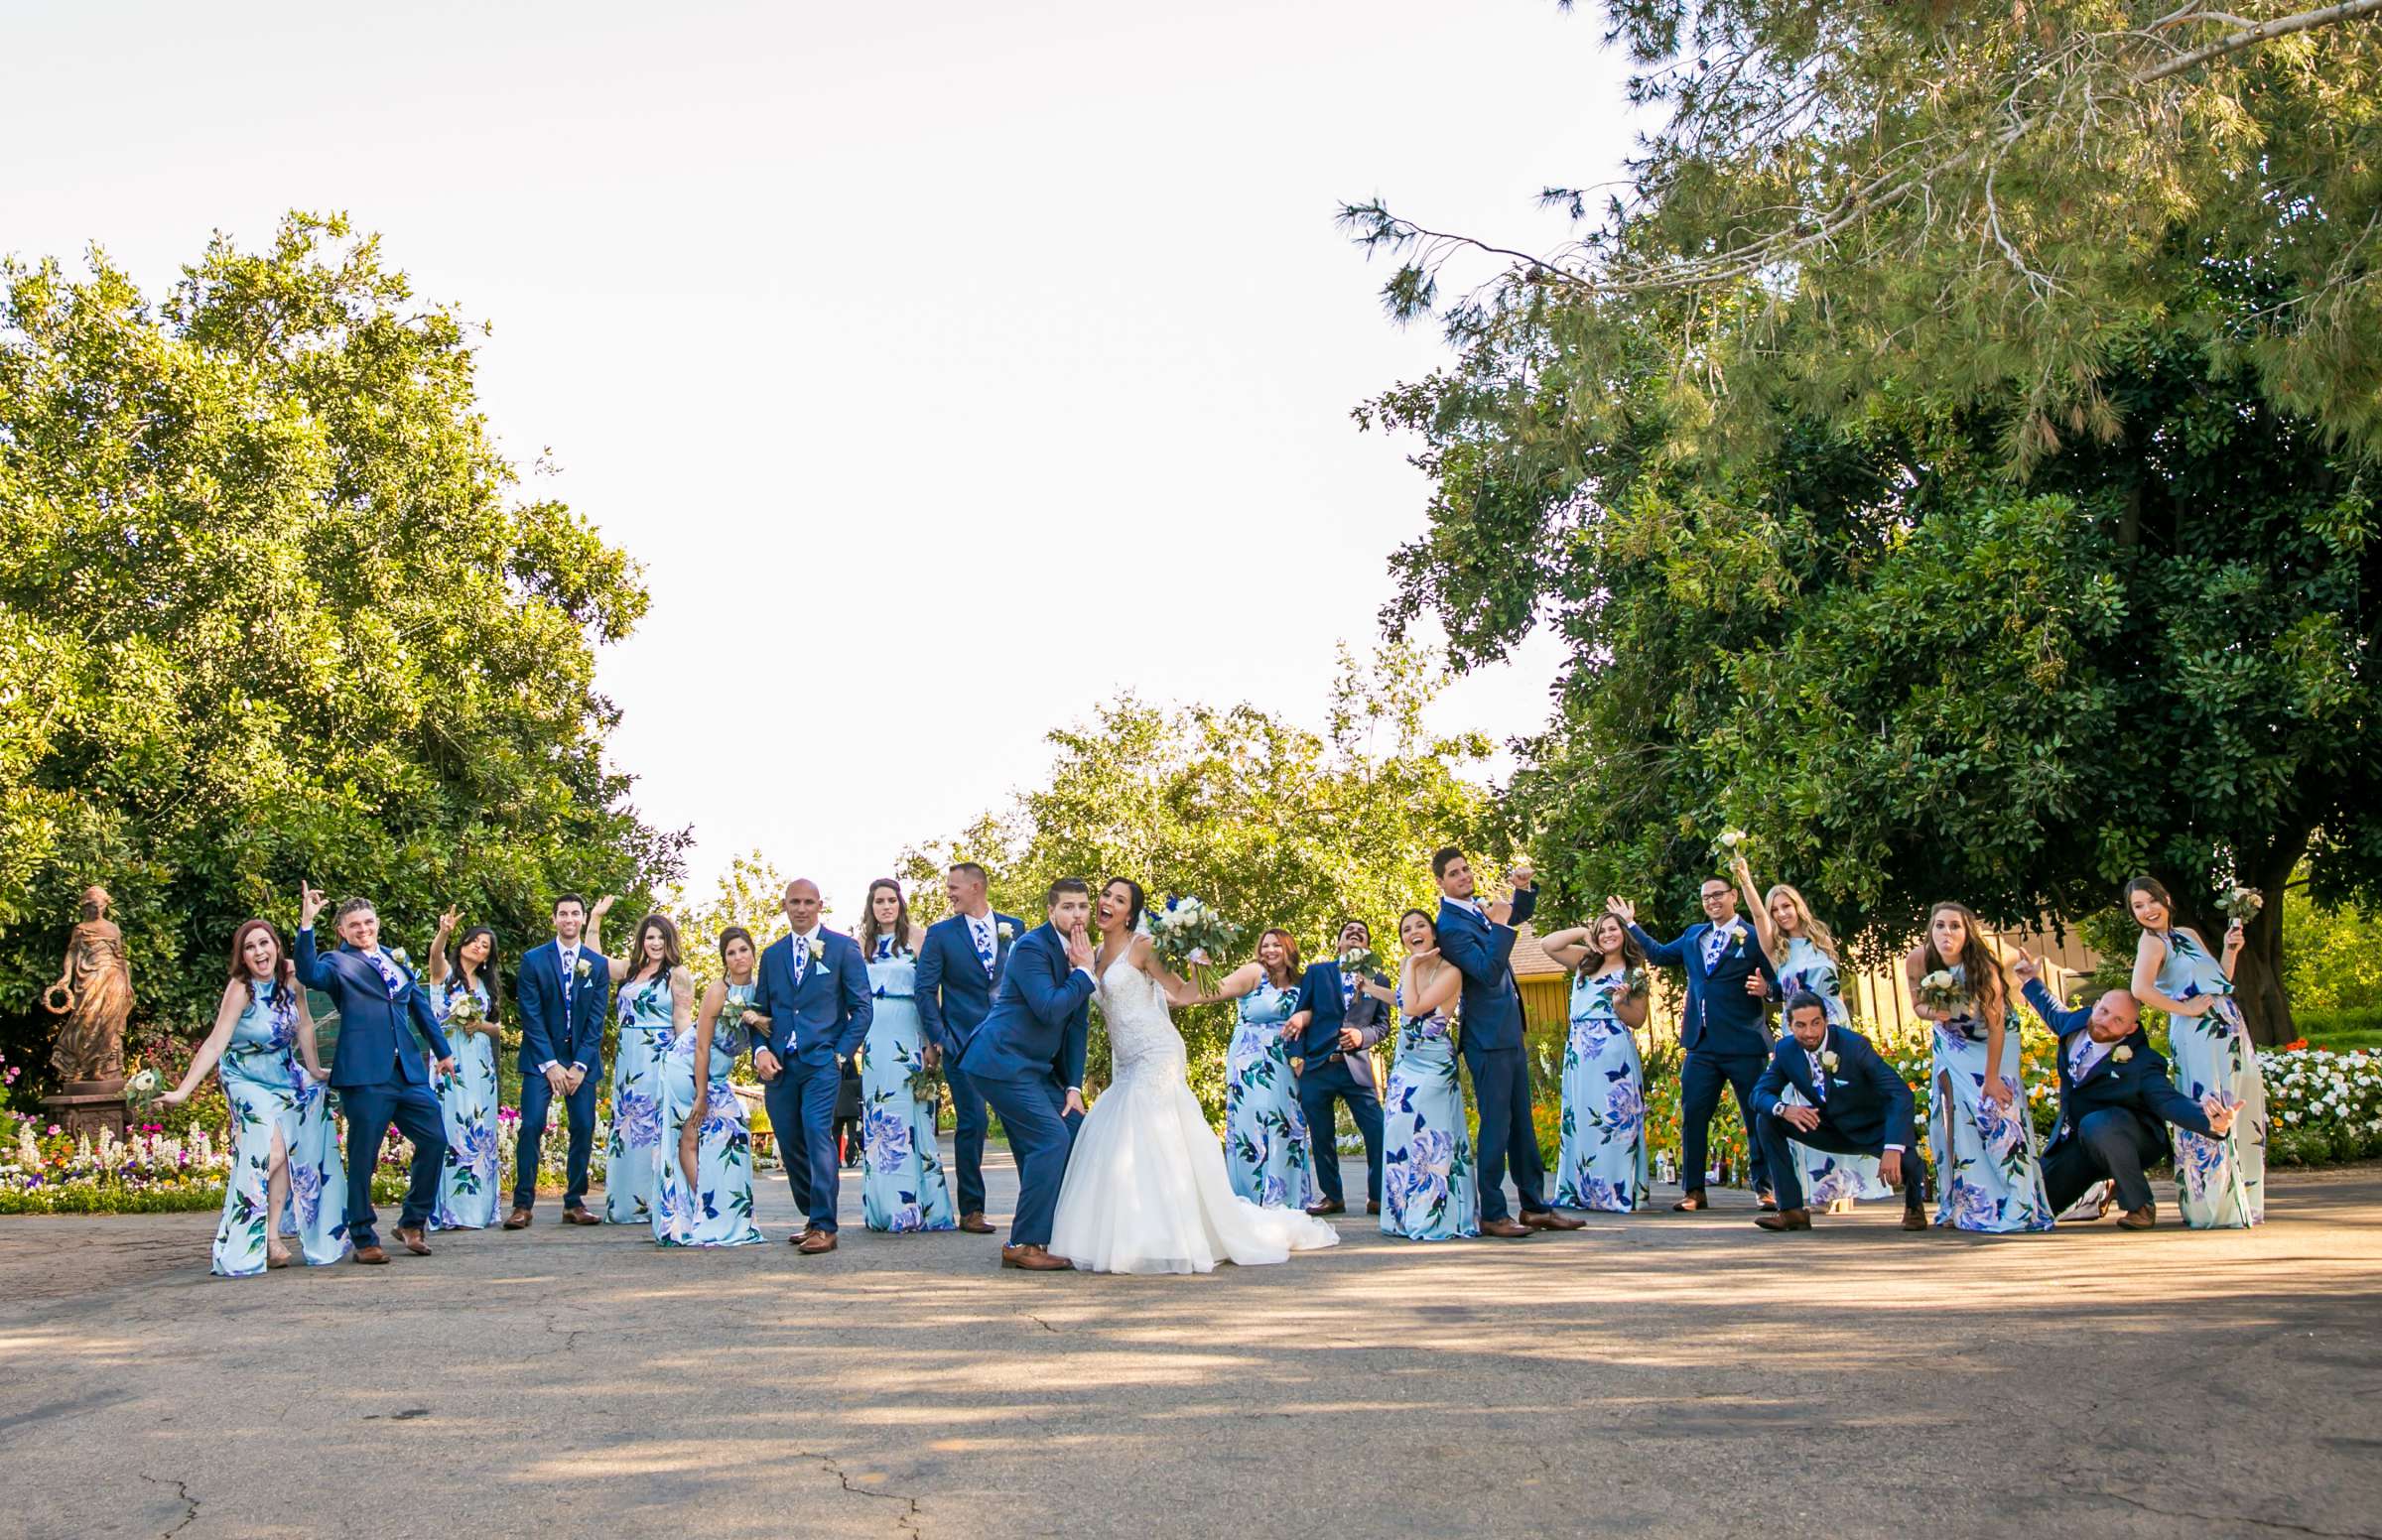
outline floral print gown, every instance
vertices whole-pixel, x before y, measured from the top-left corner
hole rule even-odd
[[[1561,1076],[1561,1137],[1554,1202],[1556,1207],[1623,1213],[1633,1212],[1651,1198],[1650,1157],[1645,1136],[1644,1071],[1634,1034],[1616,1015],[1615,1004],[1625,987],[1626,972],[1618,968],[1590,977],[1574,977],[1570,1001],[1570,1027]]]
[[[485,1034],[451,1027],[458,1001],[467,994],[460,972],[452,972],[430,992],[456,1058],[457,1072],[438,1083],[448,1144],[439,1197],[430,1221],[433,1229],[481,1228],[495,1221],[500,1186],[497,1137],[498,1084],[494,1045]],[[474,1002],[473,1020],[486,1020],[491,1000],[483,983],[470,984],[467,997]]]
[[[924,1072],[922,1028],[914,997],[916,964],[915,955],[895,954],[893,937],[878,939],[876,957],[867,962],[874,1003],[872,1020],[865,1041],[861,1086],[863,1160],[862,1198],[865,1228],[876,1231],[950,1230],[955,1227],[954,1211],[937,1144],[936,1119],[939,1091],[934,1101],[922,1100],[912,1090],[911,1078]]]
[[[751,1136],[743,1103],[733,1092],[729,1079],[742,1033],[740,1019],[753,994],[752,984],[729,985],[716,1024],[709,1063],[705,1117],[699,1133],[694,1187],[689,1187],[679,1154],[679,1140],[696,1103],[697,1022],[669,1038],[662,1064],[662,1112],[654,1156],[653,1237],[660,1245],[708,1247],[757,1244],[765,1238],[753,1223],[753,1169]]]
[[[1480,1209],[1476,1176],[1451,1022],[1444,1009],[1426,1017],[1402,1016],[1385,1103],[1383,1206],[1381,1227],[1385,1234],[1415,1241],[1478,1236]]]
[[[1875,1200],[1895,1197],[1894,1189],[1880,1175],[1878,1157],[1837,1154],[1795,1144],[1791,1147],[1801,1164],[1801,1181],[1808,1207],[1823,1210],[1838,1201]],[[1851,1027],[1850,1013],[1842,996],[1838,966],[1806,936],[1789,937],[1777,967],[1784,996],[1801,988],[1822,998],[1830,1025]]]
[[[1227,1109],[1225,1148],[1229,1173],[1235,1194],[1261,1206],[1304,1208],[1315,1201],[1307,1132],[1282,1028],[1296,1008],[1297,987],[1282,989],[1264,980],[1237,1002],[1238,1023],[1227,1053]]]
[[[1984,1233],[2050,1230],[2053,1220],[2042,1181],[2023,1075],[2020,1022],[2008,1012],[1999,1075],[2017,1088],[2013,1103],[2007,1108],[1985,1097],[1986,1027],[1969,1014],[1933,1024],[1928,1141],[1936,1159],[1939,1192],[1935,1223]],[[1956,964],[1950,972],[1965,983],[1965,970]]]
[[[277,1130],[286,1152],[290,1203],[281,1219],[283,1233],[294,1235],[308,1264],[338,1262],[349,1251],[344,1211],[345,1177],[337,1127],[331,1114],[327,1090],[306,1073],[297,1051],[297,996],[276,980],[252,986],[252,998],[237,1021],[217,1069],[228,1106],[233,1155],[219,1225],[212,1244],[210,1271],[219,1276],[250,1276],[266,1270],[271,1150]]]
[[[2172,1130],[2182,1214],[2188,1227],[2245,1227],[2263,1222],[2263,1182],[2269,1122],[2265,1085],[2229,978],[2192,930],[2179,929],[2165,933],[2166,956],[2155,981],[2160,992],[2177,1001],[2214,994],[2218,1003],[2199,1017],[2172,1016],[2170,1023],[2172,1057],[2179,1089],[2195,1100],[2213,1094],[2237,1112],[2229,1137],[2208,1138],[2179,1127]]]
[[[662,1143],[662,1105],[664,1073],[673,1040],[673,1000],[667,974],[624,982],[617,997],[618,1042],[612,1074],[610,1126],[605,1177],[605,1220],[614,1223],[650,1223],[657,1172],[657,1149]]]

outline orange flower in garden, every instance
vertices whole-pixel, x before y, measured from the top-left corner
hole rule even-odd
[[[2282,1045],[2282,1051],[2287,1052],[2305,1051],[2309,1046],[2308,1040],[2304,1036]]]

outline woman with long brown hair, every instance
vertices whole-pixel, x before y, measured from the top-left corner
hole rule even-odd
[[[707,986],[692,1027],[674,1032],[663,1063],[663,1115],[652,1221],[653,1239],[665,1247],[722,1247],[760,1243],[765,1239],[754,1223],[751,1137],[746,1111],[732,1090],[730,1072],[744,1037],[743,1016],[753,996],[758,955],[750,933],[730,925],[718,938],[725,977]]]
[[[881,877],[869,884],[859,941],[867,965],[873,1009],[862,1053],[861,1083],[862,1186],[864,1223],[869,1230],[884,1232],[951,1230],[957,1221],[939,1155],[936,1124],[940,1087],[929,1096],[919,1093],[938,1057],[925,1036],[916,1004],[916,970],[925,930],[913,923],[899,882]]]
[[[1906,956],[1905,968],[1917,1015],[1934,1023],[1929,1134],[1940,1186],[1935,1223],[1977,1232],[2049,1230],[2054,1219],[2045,1195],[2023,1082],[2019,1025],[2003,969],[1988,947],[1979,918],[1963,904],[1945,900],[1929,909],[1925,938]]]
[[[333,1264],[346,1255],[344,1170],[325,1089],[330,1074],[320,1063],[311,1013],[281,934],[268,922],[255,918],[241,925],[233,937],[228,977],[213,1026],[178,1087],[159,1097],[168,1106],[186,1101],[210,1068],[218,1066],[236,1142],[222,1213],[212,1248],[210,1270],[220,1276],[247,1276],[288,1265],[292,1254],[280,1242],[283,1231],[294,1233],[309,1264]]]
[[[2233,988],[2233,976],[2244,942],[2243,922],[2232,920],[2225,934],[2221,956],[2213,956],[2198,931],[2177,924],[2170,892],[2156,879],[2141,876],[2126,884],[2125,897],[2141,932],[2131,985],[2140,1002],[2169,1012],[2172,1058],[2180,1090],[2196,1100],[2211,1095],[2236,1112],[2236,1121],[2227,1135],[2213,1138],[2175,1128],[2175,1166],[2184,1220],[2188,1227],[2246,1227],[2263,1221],[2263,1181],[2269,1121],[2263,1080]]]
[[[1480,1198],[1451,1013],[1458,1000],[1462,981],[1459,971],[1440,958],[1435,920],[1420,908],[1401,913],[1397,928],[1404,955],[1390,1004],[1398,1013],[1399,1029],[1385,1101],[1383,1233],[1393,1237],[1424,1241],[1479,1236]]]
[[[1569,1030],[1561,1076],[1562,1113],[1555,1207],[1630,1214],[1652,1201],[1650,1158],[1645,1132],[1644,1067],[1634,1034],[1648,1019],[1651,1000],[1644,955],[1619,918],[1606,913],[1583,927],[1556,932],[1540,943],[1552,960],[1573,970]]]
[[[1238,1020],[1227,1054],[1226,1161],[1236,1194],[1261,1206],[1305,1208],[1315,1201],[1308,1133],[1287,1049],[1302,976],[1297,941],[1289,932],[1275,927],[1259,936],[1257,959],[1218,981],[1213,996],[1234,1001]]]
[[[432,1228],[480,1228],[496,1222],[501,1176],[498,1166],[497,1126],[499,1088],[497,1068],[499,985],[494,932],[484,924],[471,927],[455,941],[461,911],[451,906],[440,918],[425,972],[431,995],[456,1055],[456,1072],[437,1081],[449,1144],[439,1198],[430,1219]]]
[[[640,921],[629,957],[607,959],[615,985],[618,1034],[611,1085],[611,1113],[605,1177],[605,1220],[614,1223],[651,1224],[660,1163],[676,1156],[662,1141],[666,1063],[672,1042],[693,1024],[695,994],[693,975],[684,964],[678,929],[667,915],[656,911]],[[589,950],[599,953],[600,904],[586,932]]]

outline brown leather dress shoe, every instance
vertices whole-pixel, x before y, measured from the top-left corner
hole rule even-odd
[[[1065,1258],[1052,1255],[1045,1246],[1038,1244],[1004,1245],[1001,1250],[1001,1267],[1033,1271],[1072,1270],[1072,1263]]]
[[[2156,1226],[2156,1202],[2147,1204],[2140,1209],[2126,1213],[2116,1221],[2119,1228],[2131,1230],[2149,1230]]]
[[[1679,1213],[1702,1212],[1708,1210],[1710,1206],[1702,1189],[1687,1191],[1680,1201],[1671,1206],[1671,1212]]]
[[[796,1250],[807,1255],[823,1254],[837,1249],[837,1235],[833,1232],[816,1229],[806,1230],[796,1243]]]
[[[603,1221],[584,1208],[566,1210],[561,1221],[567,1224],[593,1226],[600,1225]]]
[[[1325,1201],[1306,1207],[1304,1212],[1310,1217],[1319,1218],[1346,1213],[1345,1203],[1334,1201]]]
[[[1804,1209],[1789,1209],[1771,1214],[1759,1215],[1755,1221],[1758,1226],[1770,1231],[1809,1230],[1811,1226],[1808,1211]]]
[[[509,1230],[519,1230],[530,1226],[532,1217],[529,1208],[515,1208],[502,1222],[502,1228]]]
[[[1502,1238],[1525,1238],[1532,1232],[1529,1227],[1511,1219],[1500,1219],[1481,1221],[1480,1232],[1483,1236]]]
[[[1919,1209],[1906,1209],[1901,1221],[1901,1228],[1907,1231],[1923,1231],[1930,1227],[1929,1222],[1923,1211]]]
[[[393,1231],[399,1242],[412,1254],[428,1256],[432,1254],[432,1248],[428,1245],[423,1229],[398,1226]]]
[[[384,1249],[376,1243],[356,1247],[352,1254],[352,1260],[356,1263],[366,1265],[386,1265],[389,1259]]]
[[[1366,1207],[1367,1216],[1379,1216],[1381,1212],[1381,1206],[1378,1200],[1369,1200]]]
[[[1585,1220],[1577,1218],[1566,1216],[1554,1210],[1523,1212],[1520,1222],[1532,1229],[1569,1231],[1585,1228]]]
[[[978,1234],[989,1234],[993,1232],[994,1227],[981,1212],[962,1215],[957,1223],[957,1228],[962,1231]]]

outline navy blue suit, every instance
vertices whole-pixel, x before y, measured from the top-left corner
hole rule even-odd
[[[565,1099],[569,1139],[565,1211],[585,1209],[602,1067],[601,1046],[610,992],[609,961],[583,942],[571,978],[562,977],[560,942],[532,949],[520,966],[516,991],[522,1020],[522,1045],[518,1060],[522,1086],[513,1207],[526,1211],[534,1207],[541,1143],[549,1122],[554,1093],[541,1068],[548,1063],[584,1071],[580,1087]]]
[[[408,1019],[441,1060],[454,1057],[437,1016],[412,972],[390,958],[405,983],[394,998],[382,974],[360,950],[344,946],[328,955],[319,955],[312,927],[299,931],[294,964],[300,982],[329,996],[338,1014],[340,1028],[331,1076],[347,1119],[347,1221],[349,1238],[358,1248],[377,1244],[371,1186],[383,1138],[393,1122],[414,1145],[415,1154],[400,1222],[404,1228],[423,1229],[436,1203],[447,1146],[442,1108],[408,1029]]]
[[[1745,981],[1758,970],[1775,998],[1781,990],[1775,970],[1749,925],[1738,921],[1739,932],[1716,965],[1707,970],[1703,959],[1704,942],[1715,927],[1704,921],[1692,926],[1673,943],[1661,943],[1634,923],[1629,929],[1651,963],[1681,968],[1686,980],[1686,998],[1681,1018],[1681,1182],[1686,1192],[1699,1192],[1705,1185],[1710,1120],[1718,1110],[1723,1085],[1735,1093],[1748,1135],[1752,1182],[1757,1190],[1772,1186],[1772,1172],[1756,1128],[1755,1086],[1772,1051],[1764,999],[1748,993]]]
[[[1309,965],[1302,979],[1294,1011],[1311,1013],[1308,1026],[1292,1050],[1302,1061],[1296,1086],[1309,1135],[1313,1165],[1324,1201],[1333,1205],[1346,1202],[1336,1140],[1335,1100],[1346,1104],[1364,1142],[1367,1156],[1369,1202],[1379,1205],[1382,1191],[1384,1118],[1380,1096],[1374,1088],[1367,1052],[1385,1032],[1387,1014],[1372,997],[1361,993],[1349,1000],[1343,971],[1336,960]],[[1360,1033],[1359,1048],[1345,1052],[1338,1041],[1343,1028],[1353,1024]],[[1353,1005],[1375,1005],[1371,1013],[1355,1011]]]
[[[1922,1187],[1915,1129],[1915,1098],[1909,1086],[1859,1031],[1830,1024],[1818,1052],[1836,1054],[1836,1068],[1825,1072],[1825,1091],[1813,1082],[1810,1057],[1790,1033],[1779,1039],[1753,1092],[1759,1132],[1781,1211],[1805,1208],[1799,1162],[1787,1147],[1789,1141],[1830,1153],[1878,1157],[1889,1144],[1903,1151],[1905,1208],[1915,1212],[1920,1208]],[[1807,1131],[1795,1129],[1782,1117],[1782,1097],[1789,1085],[1821,1115],[1818,1127]]]
[[[2030,979],[2023,990],[2027,1002],[2060,1040],[2057,1064],[2061,1118],[2042,1157],[2046,1192],[2053,1215],[2063,1213],[2099,1180],[2111,1180],[2119,1207],[2131,1214],[2154,1202],[2144,1166],[2173,1157],[2167,1123],[2206,1137],[2215,1137],[2202,1107],[2173,1085],[2167,1060],[2153,1049],[2141,1029],[2104,1051],[2079,1084],[2072,1078],[2069,1060],[2075,1034],[2087,1030],[2090,1008],[2061,1009],[2039,979]],[[2116,1050],[2130,1049],[2127,1063],[2117,1063]]]
[[[1068,962],[1065,944],[1053,927],[1045,923],[1018,941],[1010,952],[995,1004],[975,1031],[962,1056],[963,1069],[1001,1119],[1019,1170],[1019,1195],[1010,1229],[1010,1244],[1047,1246],[1074,1131],[1062,1115],[1066,1089],[1081,1086],[1089,1040],[1089,1003],[1096,986],[1091,972]]]
[[[990,1123],[983,1093],[959,1063],[978,1026],[990,1015],[1011,948],[1027,929],[1017,918],[994,912],[989,916],[994,928],[994,961],[989,975],[976,950],[966,917],[954,914],[928,927],[916,968],[916,1002],[924,1033],[942,1051],[944,1076],[953,1097],[959,1211],[962,1217],[983,1214],[987,1200],[981,1160]]]
[[[1477,1165],[1482,1221],[1487,1222],[1509,1219],[1503,1185],[1509,1161],[1523,1214],[1543,1213],[1551,1207],[1542,1198],[1543,1169],[1532,1119],[1524,1037],[1524,1011],[1510,962],[1518,927],[1534,913],[1534,888],[1516,892],[1509,924],[1500,925],[1444,899],[1437,917],[1440,956],[1461,974],[1461,1052],[1473,1081],[1480,1129]]]
[[[807,1213],[809,1227],[833,1234],[838,1228],[839,1172],[834,1126],[843,1063],[861,1047],[873,1017],[873,1001],[865,960],[853,938],[821,927],[812,934],[823,954],[809,959],[797,983],[794,935],[780,938],[761,953],[750,1010],[770,1019],[748,1033],[753,1051],[775,1054],[782,1068],[764,1087],[764,1100],[796,1203]]]

